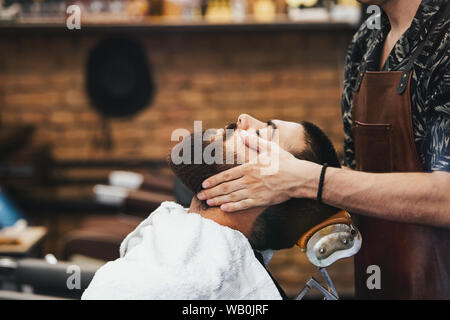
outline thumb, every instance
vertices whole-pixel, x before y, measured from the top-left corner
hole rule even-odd
[[[255,134],[251,134],[247,131],[241,129],[240,134],[240,135],[244,143],[250,148],[260,153],[270,151],[271,149],[271,142],[261,138]]]

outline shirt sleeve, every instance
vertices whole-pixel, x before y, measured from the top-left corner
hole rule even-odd
[[[426,103],[430,111],[430,115],[427,121],[423,147],[423,152],[425,160],[424,166],[426,172],[435,171],[443,171],[450,172],[450,83],[450,58],[450,48],[443,52],[445,52],[440,64],[436,71],[432,77],[428,88],[432,88],[427,96]]]
[[[448,102],[441,105],[436,105],[429,121],[428,120],[424,143],[425,167],[425,171],[443,171],[450,172],[450,103]],[[450,97],[450,91],[447,89],[447,97]]]

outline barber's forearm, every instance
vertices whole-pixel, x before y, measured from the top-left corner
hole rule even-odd
[[[445,172],[423,173],[393,173],[375,174],[335,168],[327,168],[322,196],[322,200],[326,203],[337,207],[344,208],[349,211],[386,219],[405,222],[424,224],[450,228],[450,174]],[[320,173],[312,172],[311,177],[299,191],[303,197],[316,198]]]

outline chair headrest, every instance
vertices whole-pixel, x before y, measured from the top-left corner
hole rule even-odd
[[[315,226],[310,229],[305,233],[302,236],[298,241],[297,244],[302,250],[306,250],[306,247],[309,240],[317,231],[325,227],[336,224],[345,224],[349,226],[352,224],[351,218],[350,214],[346,211],[342,210],[319,224]]]

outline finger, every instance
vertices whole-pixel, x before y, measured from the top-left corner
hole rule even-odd
[[[202,186],[205,189],[214,187],[219,184],[225,182],[237,179],[243,176],[245,168],[245,164],[243,165],[237,166],[217,174],[203,181]]]
[[[227,212],[234,212],[244,210],[255,207],[257,206],[254,201],[255,200],[250,199],[246,199],[236,202],[234,202],[223,204],[220,207],[221,210]]]
[[[204,200],[211,199],[215,197],[226,195],[233,192],[240,190],[244,188],[245,184],[243,184],[241,179],[237,179],[227,182],[225,182],[214,187],[209,189],[202,190],[197,196],[200,200]]]
[[[241,189],[240,190],[224,195],[215,197],[207,200],[207,204],[210,206],[218,206],[227,203],[231,202],[235,202],[243,200],[248,199],[250,195],[247,189]]]
[[[244,131],[240,131],[240,133],[241,137],[246,145],[250,148],[261,153],[261,152],[265,152],[270,151],[271,145],[270,141],[263,139],[255,134],[250,134],[246,131],[242,130]]]

